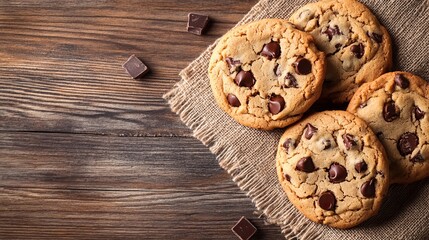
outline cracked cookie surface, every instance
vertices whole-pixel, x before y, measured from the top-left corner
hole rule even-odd
[[[429,86],[428,82],[410,73],[404,72],[391,72],[383,75],[376,80],[360,87],[351,101],[347,110],[352,113],[365,120],[376,134],[385,148],[390,162],[391,181],[394,183],[409,183],[420,180],[429,176],[429,115]]]
[[[317,47],[326,53],[327,73],[323,88],[322,99],[337,103],[343,103],[349,101],[358,87],[364,83],[372,81],[390,69],[392,64],[392,59],[391,40],[387,31],[378,21],[368,8],[355,0],[323,0],[318,2],[308,4],[298,10],[291,16],[290,20],[299,29],[309,33],[314,37]]]
[[[300,119],[303,115],[320,96],[325,72],[324,53],[318,51],[310,35],[298,30],[286,20],[276,19],[265,19],[234,28],[221,38],[213,52],[210,62],[209,75],[212,90],[219,107],[241,124],[250,127],[267,130],[285,127]]]
[[[290,201],[310,220],[338,228],[349,228],[357,225],[377,213],[389,186],[389,169],[383,147],[375,135],[365,122],[352,114],[344,111],[326,111],[314,114],[287,129],[281,138],[278,148],[276,160],[278,178]]]

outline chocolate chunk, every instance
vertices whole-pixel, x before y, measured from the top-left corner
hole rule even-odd
[[[231,72],[233,72],[238,70],[240,65],[241,65],[241,61],[239,60],[235,60],[232,58],[229,57],[224,60],[228,63],[230,71]]]
[[[287,75],[285,77],[285,87],[290,88],[298,88],[298,83],[296,79],[291,73],[287,73]]]
[[[351,48],[352,53],[359,59],[364,55],[364,45],[361,43],[360,43],[356,45],[352,45]]]
[[[286,139],[282,146],[285,148],[286,152],[288,152],[289,148],[295,148],[296,146],[295,140],[294,140],[290,138]]]
[[[371,35],[372,39],[374,39],[377,43],[381,43],[382,41],[382,35],[376,33],[372,33]]]
[[[408,88],[410,83],[408,79],[401,74],[396,74],[394,78],[395,83],[400,87],[403,89],[404,89]]]
[[[418,136],[414,133],[407,132],[403,134],[402,134],[399,139],[397,143],[397,147],[399,151],[402,156],[405,156],[412,153],[414,149],[418,146],[419,142],[419,140]]]
[[[236,96],[232,94],[228,94],[227,96],[227,100],[230,106],[231,105],[233,107],[240,107],[241,105],[240,101],[239,100]]]
[[[344,144],[346,148],[346,150],[350,150],[352,147],[357,145],[357,143],[354,139],[354,136],[350,134],[343,134],[342,136]]]
[[[347,171],[345,167],[337,163],[335,163],[331,165],[329,171],[329,178],[331,182],[335,183],[339,183],[344,181],[347,176]]]
[[[386,102],[383,108],[383,116],[386,122],[391,122],[396,119],[399,118],[400,114],[400,113],[396,107],[395,102],[391,100],[392,101]]]
[[[290,175],[286,174],[284,175],[286,180],[290,182],[291,178]]]
[[[310,173],[314,171],[315,171],[315,167],[311,157],[302,157],[298,162],[296,166],[296,170],[304,172]]]
[[[187,32],[197,35],[202,35],[205,30],[207,26],[209,21],[209,17],[206,15],[202,15],[193,13],[189,13],[188,16]]]
[[[371,198],[375,197],[375,187],[376,181],[373,177],[371,180],[364,183],[362,185],[360,189],[361,192],[363,196],[367,198]]]
[[[311,73],[312,66],[311,62],[307,59],[302,57],[299,57],[293,65],[294,66],[297,73],[301,75],[306,75],[310,73]]]
[[[122,66],[127,72],[131,77],[135,79],[140,78],[146,74],[148,71],[149,73],[149,68],[138,58],[134,55],[131,55],[128,59]]]
[[[264,45],[263,49],[262,50],[261,55],[265,57],[269,60],[273,60],[271,59],[276,58],[280,57],[281,53],[281,49],[279,43],[277,42],[271,42],[269,43]]]
[[[355,169],[358,173],[362,173],[366,172],[368,166],[367,166],[366,162],[362,161],[363,162],[360,162],[356,164],[355,165]]]
[[[425,114],[426,113],[422,111],[419,107],[415,106],[414,109],[414,113],[416,121],[417,120],[419,120],[423,118]]]
[[[330,191],[325,191],[327,192],[322,193],[320,197],[319,198],[318,203],[321,208],[325,210],[330,211],[335,209],[336,201],[335,195]]]
[[[242,70],[237,74],[235,78],[235,82],[238,86],[242,87],[246,87],[250,88],[254,86],[255,82],[255,80],[252,73],[249,71],[244,71]]]
[[[335,24],[334,28],[329,27],[323,32],[322,33],[327,35],[329,39],[329,41],[331,41],[333,36],[336,35],[340,35],[341,33],[338,26],[336,25]]]
[[[269,102],[269,106],[268,104],[269,110],[273,115],[277,114],[283,110],[285,106],[285,102],[283,97],[278,95],[274,95],[270,97]]]
[[[324,146],[323,150],[329,149],[331,146],[331,140],[327,139],[323,139],[322,141],[322,145]]]
[[[243,216],[231,229],[236,236],[240,239],[243,240],[247,240],[249,239],[256,233],[257,229],[250,221]]]
[[[424,157],[420,154],[422,153],[419,153],[417,154],[409,160],[414,163],[420,162],[423,162],[424,161]]]
[[[305,130],[304,137],[305,135],[305,138],[309,140],[317,131],[318,129],[309,123],[307,123]]]

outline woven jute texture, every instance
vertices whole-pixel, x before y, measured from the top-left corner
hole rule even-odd
[[[217,156],[220,166],[226,170],[237,184],[251,199],[259,211],[263,213],[269,222],[279,225],[286,238],[343,240],[348,239],[370,240],[401,239],[429,239],[429,180],[403,186],[392,186],[380,213],[366,222],[355,228],[347,230],[338,230],[314,223],[306,219],[291,205],[278,182],[275,167],[275,157],[278,140],[284,130],[266,131],[251,129],[240,125],[218,108],[212,94],[207,71],[212,50],[216,43],[214,43],[186,68],[180,74],[182,80],[175,85],[172,90],[164,95],[172,110],[178,114],[183,122],[193,130],[194,136],[206,145]],[[429,78],[429,0],[362,0],[388,29],[394,43],[394,70],[403,70],[412,72],[428,80]],[[238,24],[238,25],[265,18],[288,18],[292,12],[309,1],[303,0],[260,0]]]

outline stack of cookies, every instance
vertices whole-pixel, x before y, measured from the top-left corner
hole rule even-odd
[[[407,72],[388,72],[392,66],[392,48],[389,34],[367,7],[354,0],[323,0],[305,6],[293,13],[290,19],[265,19],[234,28],[221,38],[213,52],[209,68],[210,84],[219,107],[242,125],[264,130],[287,127],[279,142],[276,161],[278,178],[290,201],[310,220],[338,228],[349,228],[359,224],[377,213],[391,183],[409,183],[429,177],[429,118],[426,114],[429,110],[429,84],[419,77]],[[348,103],[347,111],[337,110],[313,112],[320,104],[336,110]]]

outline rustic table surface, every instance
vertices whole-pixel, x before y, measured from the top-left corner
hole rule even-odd
[[[9,1],[0,1],[0,239],[7,239],[72,239],[237,239],[229,229],[242,215],[248,217],[260,230],[254,239],[282,239],[279,227],[266,224],[254,214],[254,205],[218,165],[214,156],[197,140],[193,138],[191,132],[170,109],[162,97],[179,79],[178,73],[211,43],[232,27],[255,4],[256,0],[179,1],[167,0],[107,0],[85,1],[76,0],[62,1],[45,0]],[[135,54],[150,66],[153,71],[142,81],[131,80],[120,66],[131,54]],[[185,31],[188,12],[206,13],[211,16],[213,23],[206,36],[195,36]]]

